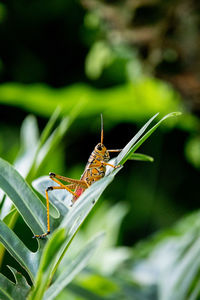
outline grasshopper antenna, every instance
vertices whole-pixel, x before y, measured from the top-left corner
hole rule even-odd
[[[103,136],[104,138],[103,133],[103,116],[101,113],[101,144],[103,144]]]

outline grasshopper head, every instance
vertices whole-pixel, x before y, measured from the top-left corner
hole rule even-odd
[[[100,155],[103,157],[104,161],[108,161],[110,158],[110,157],[109,153],[107,149],[102,143],[98,143],[95,148],[95,151]]]

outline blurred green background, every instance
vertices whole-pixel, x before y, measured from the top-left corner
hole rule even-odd
[[[155,159],[153,163],[130,161],[105,192],[93,212],[92,219],[103,204],[111,207],[120,201],[128,206],[127,214],[123,219],[116,245],[131,246],[161,229],[167,228],[183,217],[199,208],[200,128],[199,114],[200,110],[200,69],[199,52],[200,4],[193,1],[110,1],[90,0],[74,1],[70,0],[28,1],[0,1],[0,156],[13,164],[20,149],[20,128],[25,117],[29,114],[37,116],[40,132],[58,106],[63,117],[79,107],[79,112],[62,140],[39,170],[36,176],[45,175],[51,171],[78,179],[82,173],[90,153],[100,140],[100,112],[104,117],[105,145],[109,148],[122,148],[148,119],[159,111],[161,116],[172,111],[180,111],[184,114],[177,119],[167,121],[139,151],[150,155]],[[16,226],[16,233],[24,230],[19,220]]]

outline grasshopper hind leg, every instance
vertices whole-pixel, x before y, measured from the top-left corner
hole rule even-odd
[[[48,187],[45,191],[46,196],[46,200],[47,216],[47,232],[40,235],[34,235],[33,238],[43,239],[48,235],[50,234],[50,224],[49,209],[49,201],[48,192],[53,190],[54,188],[55,187],[52,186]]]
[[[46,200],[47,218],[47,232],[40,235],[34,235],[33,238],[43,239],[47,237],[46,236],[50,234],[50,223],[49,206],[49,199],[48,192],[51,191],[61,189],[63,190],[64,189],[71,193],[74,197],[80,197],[76,193],[71,190],[76,189],[77,186],[84,186],[85,189],[87,187],[87,183],[83,181],[79,180],[72,179],[62,176],[58,175],[54,173],[51,173],[49,174],[51,179],[52,180],[58,184],[60,185],[58,186],[52,186],[48,187],[45,191],[46,196]],[[65,185],[55,178],[70,182],[73,184]]]
[[[50,232],[50,223],[49,206],[49,198],[48,193],[49,191],[65,189],[66,191],[66,187],[60,186],[49,186],[45,191],[46,197],[46,201],[47,217],[47,229],[46,233],[44,233],[40,235],[34,235],[33,238],[41,239],[45,239],[48,234],[49,236]],[[67,190],[70,189],[74,189],[75,187],[75,185],[71,184],[73,185],[68,185]]]

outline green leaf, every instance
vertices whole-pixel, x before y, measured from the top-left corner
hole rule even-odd
[[[0,158],[0,186],[3,190],[12,200],[22,217],[26,223],[31,229],[35,234],[46,231],[46,226],[45,222],[46,218],[46,210],[44,206],[39,199],[35,194],[17,171],[7,162]],[[28,249],[8,226],[4,222],[0,221],[1,224],[0,229],[0,240],[2,243],[11,254],[26,270],[29,274],[33,281],[33,279],[37,269],[37,255],[33,253]]]
[[[2,274],[0,272],[0,299],[5,300],[25,300],[30,289],[30,287],[27,282],[25,278],[13,268],[12,269],[9,265],[8,267],[11,271],[13,274],[16,283],[14,283]]]
[[[182,114],[179,112],[174,112],[165,116],[155,125],[138,141],[137,141],[139,138],[144,132],[149,125],[157,115],[157,114],[150,119],[135,136],[129,143],[121,152],[118,156],[117,159],[118,163],[122,165],[127,161],[132,154],[134,152],[143,144],[146,139],[150,137],[153,132],[160,126],[162,122],[168,118],[178,116]]]
[[[87,108],[82,112],[86,117],[98,114],[102,111],[114,119],[132,121],[138,120],[142,121],[147,117],[153,115],[156,111],[160,111],[162,114],[166,114],[170,111],[176,111],[180,106],[181,101],[179,96],[170,86],[159,80],[152,78],[144,78],[133,83],[127,83],[109,88],[105,89],[96,89],[89,85],[81,83],[76,84],[59,89],[40,84],[31,84],[31,85],[15,83],[9,83],[1,84],[0,89],[0,103],[22,107],[26,110],[48,117],[54,112],[57,106],[60,106],[62,109],[61,113],[64,115],[68,113],[80,99],[85,99],[87,102]]]
[[[88,243],[72,261],[68,262],[69,263],[53,284],[50,287],[46,292],[44,296],[43,300],[49,300],[54,299],[74,278],[87,264],[97,247],[98,247],[104,236],[105,235],[101,233],[94,238]]]
[[[79,198],[71,208],[61,223],[59,227],[61,228],[65,228],[67,233],[67,237],[63,246],[60,257],[55,266],[53,274],[55,272],[61,260],[68,248],[74,236],[87,216],[94,206],[94,205],[97,201],[105,189],[110,183],[114,178],[114,176],[118,173],[121,168],[119,168],[115,170],[108,176],[107,176],[96,182],[87,189],[85,191]]]
[[[58,119],[60,115],[61,111],[60,107],[57,107],[51,116],[49,120],[41,134],[40,139],[40,143],[38,147],[39,149],[43,145],[50,135],[52,131],[54,126],[55,126],[56,122]]]
[[[16,220],[17,216],[18,218],[18,213],[16,209],[17,208],[14,208],[4,217],[3,222],[10,228],[12,228],[13,224],[15,224]],[[5,246],[4,248],[3,244],[0,244],[0,265],[1,265],[3,260],[5,251]]]
[[[12,200],[27,224],[33,231],[36,234],[45,232],[46,228],[45,219],[46,221],[46,210],[41,202],[25,182],[24,180],[10,164],[1,159],[0,160],[0,186],[8,195]],[[98,198],[106,187],[112,180],[114,175],[113,174],[96,183],[80,197],[80,201],[76,202],[61,224],[59,228],[67,228],[68,235],[62,247],[60,255],[56,258],[58,264],[62,258],[74,235],[93,206],[93,200],[97,200]],[[27,271],[33,280],[37,270],[39,256],[38,253],[32,253],[19,239],[12,230],[10,230],[1,220],[0,233],[0,239],[6,248],[14,257]],[[120,169],[114,171],[115,175]]]
[[[39,130],[37,124],[36,118],[34,116],[30,115],[26,117],[22,124],[20,133],[21,137],[20,141],[21,147],[17,157],[14,163],[14,165],[17,171],[24,177],[26,177],[32,165],[33,161],[36,151],[38,142]],[[1,219],[3,219],[9,212],[12,208],[12,203],[10,199],[6,196],[0,212]],[[10,224],[11,228],[15,225],[14,219],[12,224]],[[16,218],[17,220],[17,216],[16,214]]]
[[[24,177],[26,177],[33,163],[34,157],[36,153],[38,143],[39,139],[39,131],[36,118],[34,116],[30,115],[25,118],[25,119],[22,124],[21,131],[21,147],[18,155],[14,163],[15,167],[20,174]]]
[[[35,285],[32,292],[29,296],[28,300],[39,300],[43,298],[44,293],[48,286],[50,281],[50,277],[57,255],[58,257],[59,250],[63,243],[66,238],[66,234],[64,229],[62,228],[60,229],[55,231],[52,236],[50,240],[47,243],[43,251],[43,253],[41,259],[40,264],[36,278]]]
[[[5,223],[0,220],[0,241],[5,247],[8,251],[21,265],[28,273],[32,280],[34,280],[34,275],[36,274],[37,270],[38,263],[37,259],[36,254],[31,252],[22,242],[12,230],[5,225]]]
[[[133,153],[129,156],[129,160],[145,161],[152,162],[154,161],[154,158],[150,156],[144,154],[138,153]]]
[[[59,110],[56,110],[47,124],[39,140],[38,139],[38,129],[36,119],[32,116],[28,116],[24,121],[22,126],[21,133],[22,146],[19,154],[16,160],[15,166],[23,176],[27,177],[28,175],[28,180],[31,180],[32,176],[36,173],[41,164],[44,160],[49,152],[57,145],[65,133],[67,129],[76,116],[80,110],[80,105],[77,105],[73,111],[70,114],[68,118],[63,118],[57,129],[54,131],[50,137],[48,137],[59,115]],[[3,207],[1,211],[1,217],[2,217],[9,213],[9,210],[12,209],[12,201],[8,198],[9,192],[7,192],[7,195],[3,204]],[[27,203],[22,204],[23,200],[20,205],[22,217],[23,215],[23,209],[25,209],[24,205],[29,207],[29,212],[31,212],[33,207],[32,208],[31,202],[34,203],[32,198],[27,197],[30,195],[24,195]],[[44,222],[46,218],[46,214],[44,206],[40,211],[41,204],[39,200],[40,206],[39,204],[38,210],[42,216],[42,223],[43,228],[42,232],[45,231]],[[18,213],[15,213],[15,217],[12,218],[12,222],[6,223],[11,228],[13,228],[18,216]],[[4,248],[1,244],[0,249],[0,257],[3,258]],[[33,223],[32,222],[31,218],[25,216],[25,221],[29,218],[29,224]],[[18,184],[19,186],[20,182],[15,182],[13,173],[13,184]],[[35,229],[40,233],[42,230]],[[20,209],[14,200],[15,205]],[[40,157],[39,163],[38,161],[38,157]],[[37,212],[35,216],[37,219]],[[37,165],[35,164],[37,159]],[[18,193],[16,190],[16,194]],[[22,196],[23,190],[21,194]],[[15,199],[16,197],[12,198]]]
[[[90,262],[90,266],[98,272],[103,274],[110,275],[114,273],[115,269],[125,261],[129,255],[128,248],[124,247],[116,247],[121,224],[124,217],[128,211],[128,205],[124,203],[120,202],[111,206],[108,202],[103,201],[95,210],[95,214],[92,214],[85,225],[83,229],[76,237],[74,242],[70,246],[68,255],[75,252],[76,250],[80,248],[84,240],[86,240],[101,230],[105,231],[106,235],[103,241],[98,249],[95,253]]]
[[[92,292],[92,291],[82,287],[80,284],[71,283],[67,288],[65,291],[64,297],[60,299],[66,299],[70,297],[71,293],[69,295],[69,291],[73,293],[75,296],[74,300],[75,299],[79,299],[78,297],[80,297],[80,299],[88,300],[108,300],[108,297],[106,296],[101,296],[95,292]],[[121,299],[116,297],[115,299]]]
[[[13,221],[13,219],[15,219],[17,212],[16,208],[13,208],[4,218],[3,220],[5,224],[9,227],[10,227],[10,225]]]
[[[0,158],[0,186],[13,202],[20,213],[24,220],[34,233],[40,232],[41,230],[45,230],[45,225],[44,220],[46,215],[46,211],[44,206],[34,192],[30,188],[18,172],[7,162]]]
[[[134,261],[132,265],[131,276],[140,284],[144,284],[146,279],[146,285],[158,285],[159,299],[175,299],[179,300],[186,299],[198,299],[199,294],[199,281],[198,281],[200,269],[200,240],[199,236],[200,224],[200,212],[198,211],[184,218],[180,221],[171,229],[165,230],[149,239],[149,240],[139,244],[134,250]]]
[[[58,117],[58,111],[57,109],[50,119],[41,135],[41,137],[39,140],[39,130],[37,125],[37,121],[35,117],[31,115],[25,118],[22,124],[21,131],[21,147],[18,155],[14,164],[18,172],[25,178],[29,181],[32,177],[30,176],[37,171],[35,164],[35,161],[39,151],[45,141],[48,137],[52,128]],[[10,199],[6,197],[1,210],[1,219],[7,214],[12,207]],[[52,148],[47,149],[50,151]],[[12,223],[13,227],[15,222]],[[46,157],[43,155],[43,159]],[[17,220],[17,215],[16,218]]]
[[[49,153],[52,152],[59,143],[72,123],[79,113],[84,103],[85,102],[81,101],[70,111],[67,116],[63,117],[61,121],[55,130],[51,133],[51,131],[59,115],[60,110],[58,107],[47,124],[41,135],[36,152],[33,158],[33,162],[31,167],[27,176],[27,180],[30,182],[35,176],[36,175],[38,170],[47,158]]]
[[[65,118],[63,118],[59,125],[48,138],[45,142],[39,149],[36,156],[35,164],[35,168],[38,169],[41,164],[44,160],[44,159],[48,154],[58,143],[61,139],[69,126],[69,118],[67,117]]]
[[[123,202],[119,202],[115,204],[110,205],[106,202],[102,202],[100,207],[96,210],[94,215],[91,216],[84,228],[84,233],[86,233],[86,238],[94,234],[100,230],[102,230],[106,232],[106,236],[102,244],[106,247],[106,249],[112,248],[116,246],[120,229],[121,224],[124,218],[128,211],[128,206],[127,204]],[[102,250],[101,248],[101,252],[102,254]]]
[[[155,118],[157,117],[158,113],[157,113],[145,124],[131,140],[122,150],[116,159],[116,164],[119,164],[124,165],[122,164],[126,162],[127,158],[128,160],[127,156],[129,152],[132,148],[133,146],[142,135]]]

